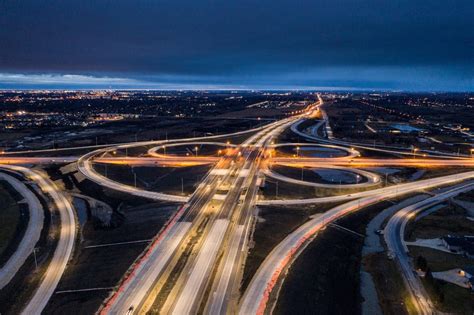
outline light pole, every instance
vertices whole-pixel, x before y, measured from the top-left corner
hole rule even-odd
[[[415,159],[416,152],[418,151],[418,148],[414,147],[413,150],[413,158]]]
[[[38,267],[37,261],[36,252],[38,248],[35,247],[33,250],[34,259],[35,265],[35,269],[39,268]]]
[[[297,157],[299,157],[299,154],[300,148],[298,145],[296,149],[297,153]]]
[[[166,147],[164,144],[162,147],[164,152],[164,156],[166,156]]]
[[[196,158],[198,155],[198,148],[199,147],[195,146]]]

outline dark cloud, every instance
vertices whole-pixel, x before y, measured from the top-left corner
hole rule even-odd
[[[470,0],[445,1],[381,0],[255,0],[223,1],[211,0],[154,0],[105,0],[97,1],[5,0],[0,3],[0,72],[21,73],[72,73],[152,78],[159,81],[168,75],[177,78],[194,78],[198,81],[220,79],[252,85],[254,80],[267,77],[275,79],[275,74],[283,82],[297,72],[304,77],[295,77],[287,85],[332,82],[340,75],[320,76],[324,69],[336,69],[347,76],[338,78],[339,82],[358,83],[355,70],[365,67],[381,77],[371,79],[377,82],[403,82],[404,69],[412,75],[432,81],[426,74],[439,74],[439,80],[430,84],[452,86],[457,79],[464,86],[472,84],[474,40],[474,3]],[[388,78],[383,77],[382,69],[388,69]]]

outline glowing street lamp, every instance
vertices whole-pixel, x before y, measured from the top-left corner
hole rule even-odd
[[[297,153],[297,157],[299,157],[299,154],[300,148],[298,145],[296,148]]]
[[[413,149],[413,158],[415,158],[416,153],[419,149],[415,147]]]
[[[198,148],[196,145],[195,148],[194,147],[196,154],[196,158],[198,155]]]

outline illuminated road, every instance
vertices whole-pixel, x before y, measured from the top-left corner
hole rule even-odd
[[[474,172],[467,172],[459,174],[452,175],[392,186],[376,190],[379,192],[374,195],[352,201],[336,207],[308,221],[286,237],[282,242],[278,244],[266,258],[257,271],[244,294],[240,307],[239,314],[245,315],[254,314],[263,314],[267,306],[268,301],[274,287],[279,279],[281,274],[293,261],[307,242],[313,238],[317,233],[330,223],[348,214],[380,201],[409,193],[442,185],[452,184],[460,181],[474,178]]]
[[[380,184],[380,176],[376,174],[366,171],[353,168],[341,167],[334,166],[328,165],[319,165],[313,167],[324,169],[328,169],[339,170],[350,173],[354,173],[359,178],[366,179],[366,182],[362,182],[353,184],[340,184],[336,182],[332,183],[318,183],[307,181],[297,179],[280,174],[268,168],[264,168],[263,172],[267,177],[272,178],[279,181],[300,185],[313,187],[333,189],[348,188],[365,188],[372,187],[376,185]]]
[[[185,314],[196,309],[201,300],[217,255],[221,250],[226,259],[225,269],[235,269],[235,261],[240,261],[241,256],[235,253],[235,246],[228,255],[226,244],[230,241],[239,248],[247,242],[242,240],[248,237],[248,228],[256,195],[257,186],[255,185],[259,162],[264,146],[268,145],[268,141],[292,122],[294,118],[270,124],[244,142],[239,148],[233,149],[218,161],[186,204],[186,208],[173,226],[165,231],[161,238],[166,239],[177,227],[185,225],[189,228],[182,230],[178,237],[173,237],[174,242],[171,246],[168,242],[161,242],[147,251],[143,259],[132,269],[131,274],[120,287],[118,291],[102,310],[102,314],[126,313],[132,306],[135,312],[145,312],[154,300],[154,295],[148,296],[152,289],[156,291],[155,286],[163,285],[179,258],[183,254],[184,244],[189,243],[200,226],[205,222],[202,237],[196,240],[189,258],[174,286],[163,308],[165,313]],[[216,279],[227,291],[236,289],[234,283],[229,284],[233,279],[217,275]],[[216,196],[217,189],[225,189],[229,189],[222,200]],[[242,197],[247,201],[243,205],[236,207]],[[89,172],[88,177],[95,173],[83,168],[81,172]],[[98,152],[94,152],[82,160],[88,160]],[[87,167],[88,163],[83,163],[80,167]],[[227,292],[222,292],[222,296],[227,296]],[[228,239],[227,235],[235,235]],[[159,254],[166,251],[167,255]],[[254,185],[249,189],[250,184]],[[108,188],[109,183],[106,178]]]
[[[407,155],[414,158],[386,159],[363,158],[350,144],[334,139],[324,112],[319,110],[322,100],[318,95],[319,101],[311,105],[301,114],[267,124],[261,127],[231,134],[161,141],[151,141],[105,146],[81,156],[77,161],[79,171],[88,179],[104,187],[135,196],[183,204],[130,268],[115,290],[100,309],[100,314],[144,314],[159,303],[160,313],[181,315],[198,313],[211,314],[262,314],[266,308],[269,296],[280,276],[309,241],[328,224],[343,216],[385,199],[441,185],[450,184],[474,177],[474,171],[343,195],[315,198],[278,200],[258,200],[257,195],[264,175],[293,184],[327,188],[369,188],[380,183],[380,175],[356,168],[380,166],[421,167],[474,167],[474,159],[424,155],[384,148],[374,149],[387,153]],[[275,247],[259,268],[239,304],[239,290],[255,216],[254,205],[298,205],[349,201],[307,221]],[[112,180],[94,170],[94,163],[152,167],[157,165],[175,167],[201,165],[210,165],[210,170],[191,196],[181,196],[144,190]],[[308,182],[275,173],[270,169],[274,164],[294,167],[340,169],[365,178],[361,183],[339,185]],[[53,292],[66,265],[70,252],[66,254],[63,232],[75,236],[75,229],[66,220],[67,214],[62,214],[61,239],[53,259],[60,267],[50,271],[52,264],[48,267],[47,275],[25,311],[42,310]],[[0,157],[0,164],[35,164],[68,163],[76,161],[75,157],[58,158],[48,157]],[[218,156],[201,156],[190,154],[179,156],[165,153],[167,148],[202,145],[219,146]],[[51,195],[58,207],[67,213],[68,203],[49,180],[30,170],[22,169],[25,174],[30,172],[43,191]],[[321,158],[304,157],[299,154],[300,146],[328,148],[343,151],[344,156]],[[308,139],[327,143],[284,143],[274,144],[274,140],[287,128]],[[324,120],[311,127],[311,136],[297,129],[309,117],[314,117],[321,113]],[[124,150],[139,147],[148,148],[148,156],[119,156]],[[287,157],[281,152],[275,153],[275,149],[286,146],[294,147],[297,151],[293,157]],[[239,145],[227,144],[227,138],[249,134],[248,138]],[[324,125],[329,139],[320,137],[318,133]],[[65,253],[55,258],[59,250]]]
[[[107,164],[125,165],[134,166],[148,166],[148,167],[160,165],[160,166],[177,167],[182,167],[204,165],[212,164],[216,163],[220,159],[217,157],[191,157],[175,156],[167,155],[166,157],[162,156],[163,157],[100,157],[94,159],[94,163]]]
[[[315,167],[327,165],[332,166],[372,167],[396,166],[405,167],[441,167],[445,166],[462,167],[474,167],[474,158],[449,159],[432,159],[420,158],[412,159],[408,158],[402,159],[382,159],[360,158],[351,159],[337,158],[333,158],[329,159],[325,158],[308,158],[304,157],[296,158],[289,158],[277,157],[272,159],[268,162],[271,164],[299,167]]]
[[[244,161],[236,164],[237,168],[229,170],[236,175],[230,177],[230,189],[227,193],[213,223],[209,223],[210,228],[201,241],[202,245],[197,248],[195,258],[188,261],[173,291],[169,294],[168,299],[164,307],[164,313],[183,314],[193,314],[197,312],[207,286],[212,284],[208,284],[213,268],[217,273],[214,282],[224,290],[214,293],[210,303],[209,309],[221,308],[224,304],[224,299],[232,294],[235,289],[236,280],[234,276],[240,273],[234,269],[241,258],[242,246],[247,244],[243,239],[248,237],[247,233],[255,198],[257,172],[262,154],[269,141],[288,125],[292,119],[288,119],[277,123],[251,137],[241,145],[240,152]],[[222,250],[221,256],[225,257],[224,261],[217,266],[215,264],[219,250]],[[235,273],[223,274],[222,269],[235,271]],[[236,239],[239,235],[241,239]],[[242,200],[246,201],[241,204]]]
[[[20,243],[14,253],[2,267],[0,270],[0,290],[9,283],[16,273],[24,263],[33,250],[40,237],[41,231],[43,227],[44,215],[42,206],[35,194],[20,181],[14,177],[0,172],[0,179],[7,182],[23,197],[25,202],[28,204],[29,216],[27,227]]]
[[[154,200],[167,201],[183,203],[188,201],[190,197],[178,196],[167,194],[142,190],[129,185],[126,185],[112,180],[100,174],[93,168],[93,164],[96,158],[102,158],[105,154],[120,150],[145,146],[159,146],[168,145],[171,143],[181,143],[203,141],[207,142],[211,139],[224,139],[256,132],[263,130],[275,123],[273,123],[261,127],[227,134],[211,136],[189,138],[172,140],[138,142],[111,146],[90,152],[80,157],[77,162],[79,171],[88,179],[100,185],[111,189]]]
[[[444,192],[422,201],[404,208],[397,212],[391,217],[386,226],[384,232],[384,238],[389,251],[393,254],[399,266],[407,288],[411,296],[413,303],[417,309],[417,314],[435,314],[436,310],[429,296],[410,262],[408,255],[408,249],[404,241],[405,229],[408,222],[418,214],[445,200],[474,188],[474,184],[468,184]]]
[[[3,167],[23,174],[37,184],[44,193],[50,195],[59,213],[61,225],[59,239],[51,261],[48,266],[40,284],[33,296],[27,304],[22,313],[26,315],[41,313],[55,290],[70,258],[73,250],[76,233],[76,225],[73,207],[68,199],[60,192],[52,181],[44,175],[40,173],[24,167],[16,166],[10,166],[4,165]]]
[[[368,144],[363,144],[343,141],[334,138],[333,134],[328,122],[328,118],[325,111],[321,111],[324,118],[313,126],[309,128],[311,134],[300,131],[298,128],[305,120],[301,119],[297,121],[291,126],[291,130],[295,133],[309,140],[336,145],[351,147],[367,150],[387,153],[401,155],[414,156],[412,155],[421,156],[425,155],[436,157],[457,158],[461,155],[451,153],[428,150],[418,150],[417,153],[405,148],[380,145],[369,146]],[[324,125],[327,137],[326,139],[318,135],[318,130]],[[324,105],[321,97],[319,106]]]
[[[162,193],[149,191],[141,189],[114,181],[100,174],[94,170],[92,162],[92,158],[98,153],[95,151],[82,157],[78,161],[78,168],[80,172],[90,180],[102,186],[115,190],[130,194],[136,196],[142,197],[154,200],[177,202],[184,202],[188,201],[188,197],[184,196],[173,195]]]
[[[16,164],[14,165],[23,164],[53,164],[70,163],[74,162],[79,158],[75,157],[0,157],[0,165],[3,164]]]

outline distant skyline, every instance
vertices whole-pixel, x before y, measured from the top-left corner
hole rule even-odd
[[[152,1],[146,0],[65,1],[8,0],[0,2],[0,89],[284,89],[351,90],[440,91],[474,91],[474,2],[466,0],[449,2],[437,0],[425,2],[405,0],[305,0],[296,2],[287,0],[231,1],[203,0]]]

